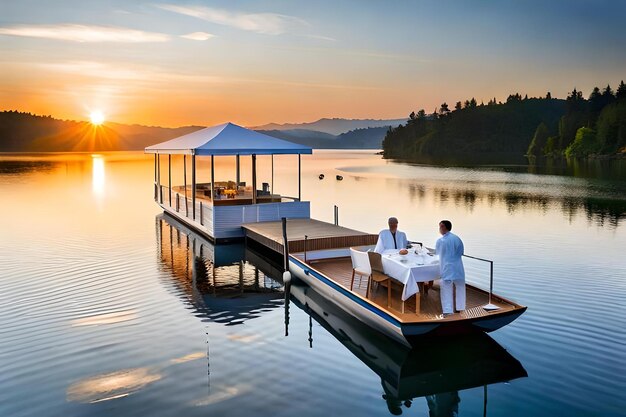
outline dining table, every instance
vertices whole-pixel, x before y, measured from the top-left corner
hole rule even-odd
[[[410,249],[407,254],[401,255],[398,250],[391,250],[385,251],[382,255],[382,262],[384,273],[403,285],[402,296],[402,302],[419,293],[418,283],[433,281],[440,278],[440,272],[439,257],[425,250],[416,250]],[[415,303],[419,304],[419,298],[417,295]]]

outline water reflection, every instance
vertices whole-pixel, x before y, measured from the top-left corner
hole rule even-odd
[[[74,402],[92,403],[105,401],[125,397],[134,393],[148,385],[163,378],[160,373],[150,368],[137,368],[118,371],[111,373],[99,375],[81,380],[69,386],[67,390],[67,400]]]
[[[459,391],[482,386],[488,385],[528,376],[522,365],[493,339],[483,333],[452,338],[425,338],[423,344],[410,350],[375,332],[337,307],[312,288],[296,282],[290,288],[291,300],[338,340],[381,379],[381,396],[391,414],[399,415],[419,398],[425,397],[431,416],[449,416],[458,415]]]
[[[52,170],[55,164],[49,161],[37,160],[0,160],[0,175],[18,175],[33,172],[44,172]]]
[[[227,325],[236,325],[260,315],[266,311],[283,306],[283,287],[281,282],[265,273],[251,262],[247,262],[245,247],[241,244],[213,246],[208,240],[167,215],[161,214],[156,217],[156,226],[158,241],[159,260],[161,268],[167,272],[171,281],[179,291],[179,295],[199,313],[213,321]]]
[[[103,157],[99,155],[92,155],[92,190],[94,194],[98,197],[102,197],[104,195],[105,185],[105,165]]]
[[[433,188],[433,199],[441,206],[449,202],[453,203],[456,207],[464,208],[471,213],[477,204],[485,203],[490,207],[501,205],[505,207],[508,213],[512,214],[520,210],[531,209],[545,213],[552,207],[556,206],[570,220],[583,212],[588,221],[600,226],[618,227],[620,221],[626,217],[626,200],[585,197],[559,196],[526,194],[512,191],[504,192],[483,191],[476,189],[461,189]],[[409,193],[415,194],[414,187],[409,187]],[[425,192],[421,191],[421,198],[425,197]]]

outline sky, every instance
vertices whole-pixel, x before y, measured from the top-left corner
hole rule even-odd
[[[430,113],[443,102],[451,104],[473,97],[485,102],[494,97],[503,102],[511,92],[543,97],[549,90],[554,97],[565,97],[575,86],[587,96],[594,86],[616,85],[626,77],[626,32],[622,23],[626,12],[626,0],[422,1],[323,0],[209,1],[192,0],[102,1],[56,1],[0,0],[0,110],[20,110],[65,119],[88,120],[90,112],[101,111],[111,121],[161,126],[212,125],[229,121],[250,127],[267,123],[308,122],[324,117],[389,119],[403,117],[422,108]]]

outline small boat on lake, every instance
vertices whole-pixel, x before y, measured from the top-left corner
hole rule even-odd
[[[355,248],[365,251],[372,248],[378,236],[310,219],[287,220],[289,271],[357,319],[393,339],[408,346],[420,345],[423,335],[448,335],[477,332],[492,332],[510,323],[526,311],[526,307],[471,283],[471,277],[467,278],[466,289],[467,295],[466,310],[444,317],[441,309],[439,286],[436,280],[430,291],[417,292],[403,302],[405,287],[392,278],[390,296],[387,290],[373,290],[367,293],[367,278],[359,286],[358,279],[352,283],[353,265],[349,251]],[[250,246],[273,249],[275,259],[279,259],[283,250],[280,222],[265,222],[243,225]],[[468,256],[466,262],[486,263],[490,267],[492,262]]]
[[[248,245],[256,245],[269,257],[283,255],[285,268],[357,319],[380,332],[406,345],[418,344],[421,336],[428,334],[453,334],[477,331],[490,332],[510,323],[526,311],[526,307],[493,293],[493,261],[466,255],[467,262],[480,262],[489,269],[489,292],[467,278],[467,309],[446,317],[442,315],[437,282],[429,292],[420,289],[411,269],[430,270],[432,281],[438,278],[436,265],[403,264],[392,257],[382,259],[383,266],[394,264],[401,269],[411,270],[410,279],[396,276],[385,267],[380,285],[374,285],[370,273],[355,281],[355,266],[351,258],[351,250],[364,254],[376,243],[377,235],[339,226],[337,207],[335,207],[335,224],[310,219],[310,202],[301,200],[301,154],[311,154],[313,149],[258,133],[230,123],[207,128],[146,148],[146,152],[155,154],[154,198],[166,213],[216,243],[245,239]],[[282,195],[274,190],[274,155],[297,155],[297,197]],[[271,177],[258,188],[257,183],[257,156],[264,156],[271,161]],[[172,156],[182,155],[183,185],[172,185]],[[233,178],[222,170],[216,175],[216,157],[235,158]],[[240,159],[250,156],[252,185],[248,187],[240,175]],[[200,180],[196,158],[210,158],[210,181]],[[162,183],[161,158],[167,156],[167,186]],[[191,157],[191,185],[187,181],[187,156]],[[386,282],[386,291],[378,290]]]

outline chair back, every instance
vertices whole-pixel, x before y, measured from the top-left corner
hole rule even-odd
[[[371,251],[367,253],[372,272],[373,271],[381,273],[384,273],[382,262],[382,255],[376,252]]]
[[[353,269],[357,269],[370,275],[371,273],[371,269],[369,259],[367,253],[359,251],[353,248],[350,248],[350,252],[352,263]]]

